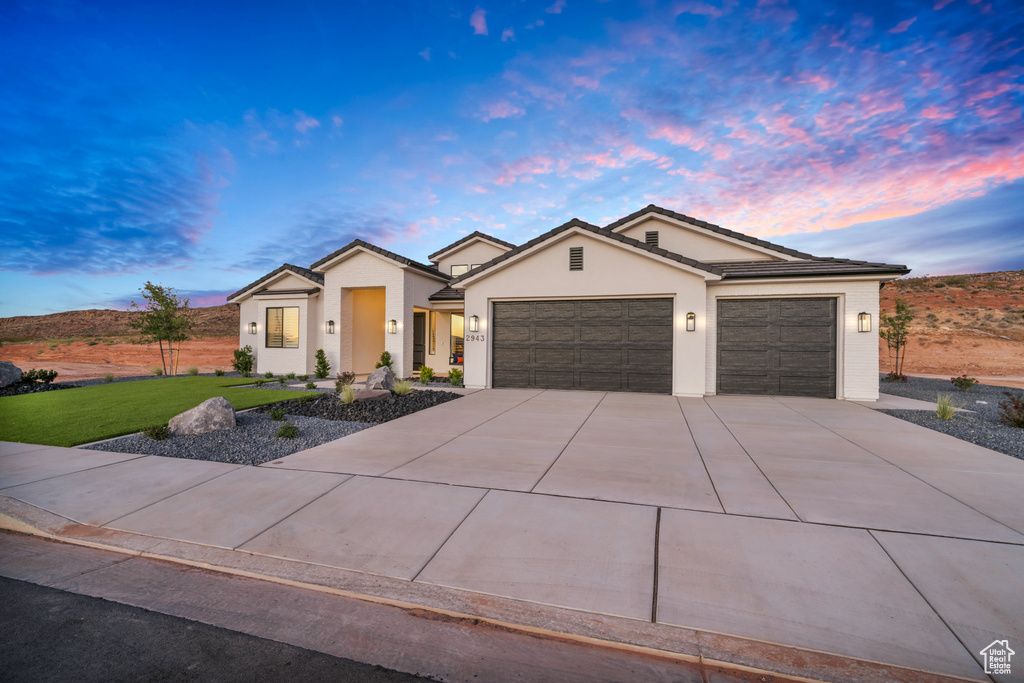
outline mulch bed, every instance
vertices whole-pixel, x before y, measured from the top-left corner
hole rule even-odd
[[[283,408],[288,414],[351,422],[383,423],[437,405],[460,398],[461,395],[453,392],[424,389],[415,391],[403,396],[392,395],[390,398],[343,404],[336,393],[322,394],[310,400],[299,398],[266,405],[256,409],[260,412],[269,412],[275,408]]]

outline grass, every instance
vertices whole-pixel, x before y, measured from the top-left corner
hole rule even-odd
[[[0,440],[60,446],[71,446],[138,432],[150,425],[167,423],[172,417],[216,396],[223,396],[238,410],[259,406],[303,395],[299,392],[234,388],[253,381],[238,378],[186,377],[107,384],[0,398]]]
[[[936,414],[938,418],[945,420],[951,419],[955,415],[957,406],[953,400],[952,396],[944,394],[940,394],[937,398],[937,405]]]

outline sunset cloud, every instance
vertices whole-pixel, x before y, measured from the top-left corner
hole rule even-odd
[[[488,29],[486,21],[486,11],[478,7],[470,16],[470,26],[474,29],[474,35],[488,35]]]

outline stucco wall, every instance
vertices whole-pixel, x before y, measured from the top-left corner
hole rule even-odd
[[[659,231],[659,247],[703,262],[737,260],[772,260],[771,256],[760,251],[729,242],[708,234],[700,228],[689,229],[654,217],[650,217],[637,224],[619,232],[628,237],[644,242],[646,231]]]
[[[239,304],[239,347],[240,349],[248,345],[252,347],[252,352],[257,361],[253,369],[258,368],[258,362],[260,341],[259,330],[255,335],[249,333],[249,324],[256,321],[258,329],[262,327],[259,317],[258,305],[257,300],[250,297]]]
[[[266,299],[256,299],[258,331],[256,337],[259,350],[257,356],[256,369],[258,373],[272,372],[276,374],[285,374],[291,372],[304,375],[310,367],[310,347],[315,348],[315,331],[311,331],[311,326],[314,330],[319,313],[315,310],[319,296],[311,299],[277,297]],[[299,311],[299,348],[267,348],[266,343],[266,310],[270,307],[297,307]]]
[[[439,270],[446,275],[450,275],[452,265],[466,265],[483,264],[508,250],[487,243],[477,241],[459,248],[439,261],[438,266]]]
[[[652,296],[673,298],[675,323],[673,347],[673,394],[688,396],[703,396],[705,383],[704,349],[706,296],[703,276],[666,264],[627,247],[579,232],[569,232],[546,248],[466,287],[465,316],[478,315],[482,339],[466,341],[465,381],[468,387],[482,388],[490,385],[490,346],[489,323],[492,301],[502,299],[618,298]],[[569,271],[569,248],[584,247],[584,270]],[[697,314],[698,326],[695,332],[685,332],[685,315],[691,311]]]
[[[774,283],[737,283],[709,285],[707,289],[707,319],[706,380],[705,391],[709,394],[716,393],[717,353],[717,324],[716,319],[717,299],[725,297],[835,296],[838,300],[837,311],[837,398],[852,400],[878,400],[878,341],[879,281],[866,281],[845,281]],[[857,332],[857,315],[863,311],[872,315],[872,332],[864,333]]]
[[[377,289],[351,289],[353,298],[352,333],[352,370],[358,374],[372,372],[385,346],[385,328],[386,292],[383,288]]]

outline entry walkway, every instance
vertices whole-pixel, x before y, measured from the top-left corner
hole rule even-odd
[[[979,651],[996,639],[1024,645],[1024,462],[845,402],[813,399],[724,397],[681,399],[663,396],[489,389],[258,467],[14,444],[0,446],[0,500],[9,523],[68,539],[458,612],[509,623],[811,678],[842,679],[852,672],[897,680],[935,680],[935,675],[985,681]]]

